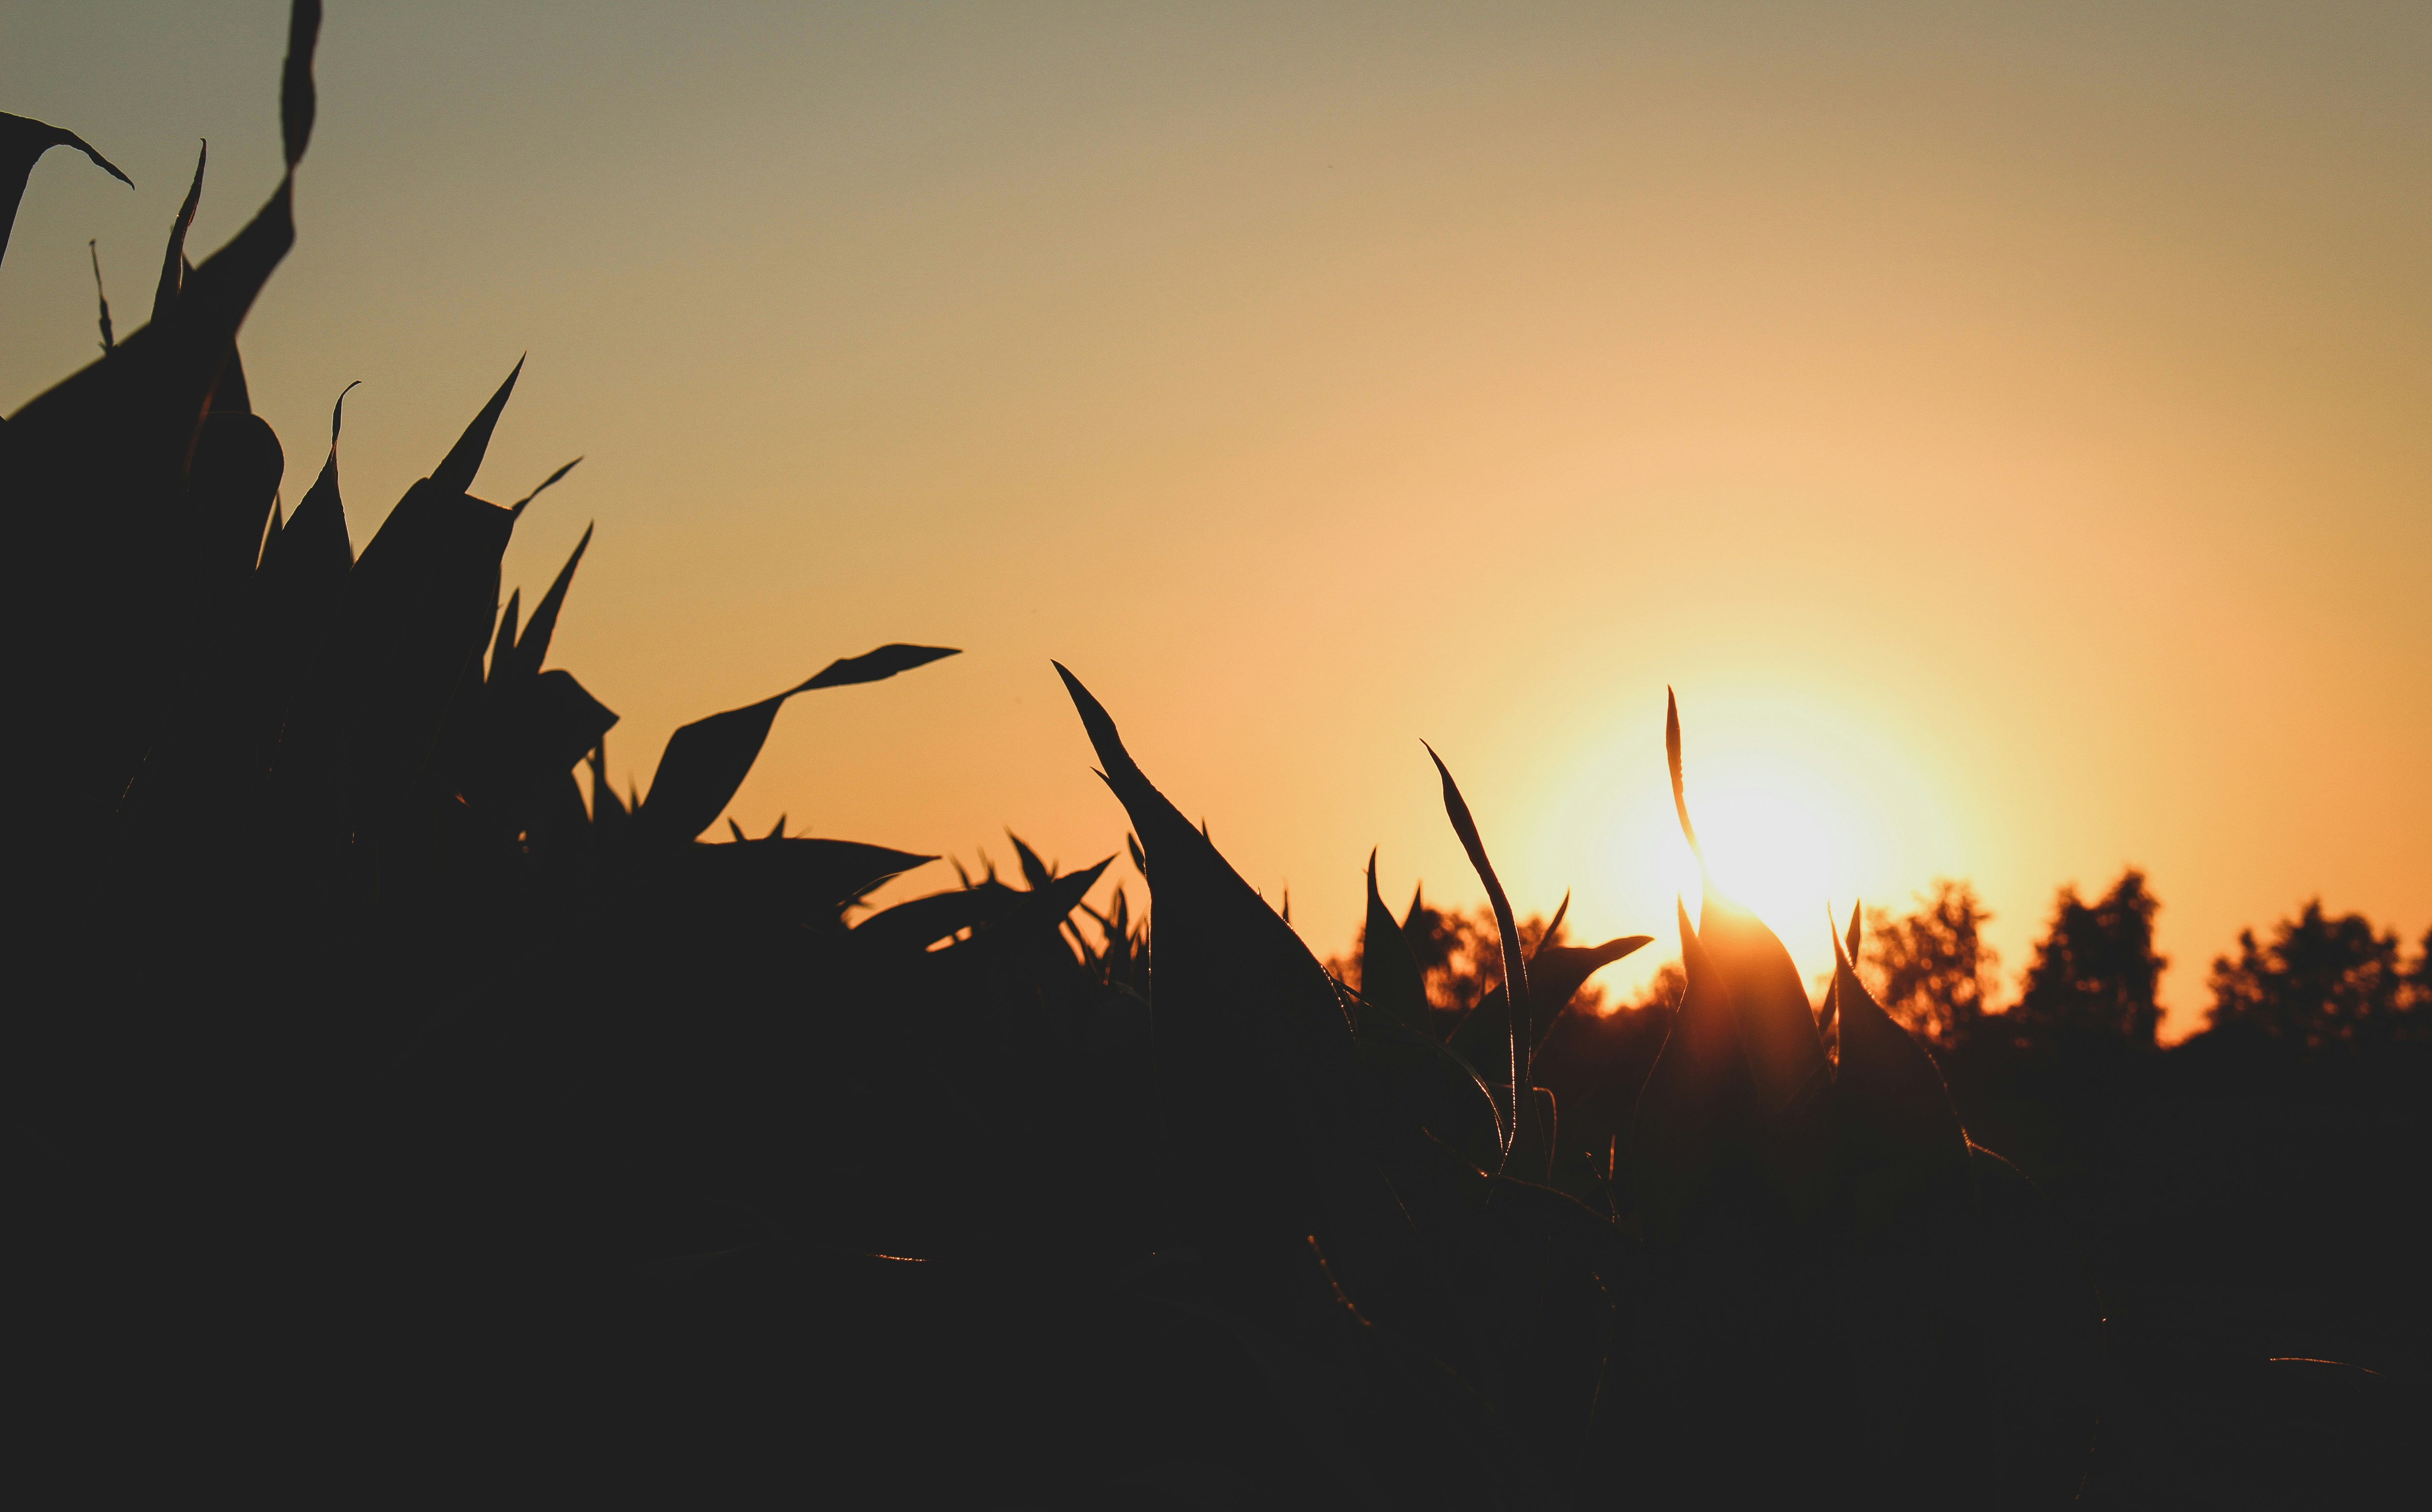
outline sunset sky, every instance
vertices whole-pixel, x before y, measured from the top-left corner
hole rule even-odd
[[[1389,898],[1478,899],[1420,739],[1452,765],[1522,910],[1550,910],[1567,886],[1587,934],[1668,933],[1673,892],[1691,884],[1664,779],[1664,689],[1680,692],[1693,806],[1729,875],[1813,973],[1830,960],[1824,901],[1902,904],[1937,875],[1971,877],[1993,910],[2007,999],[2062,883],[2096,893],[2134,863],[2160,895],[2170,1037],[2199,1026],[2209,960],[2315,895],[2418,938],[2432,920],[2432,15],[2424,5],[1630,6],[330,4],[319,48],[320,120],[297,184],[298,240],[241,336],[255,403],[286,441],[291,506],[321,464],[330,399],[355,379],[340,461],[358,550],[523,352],[531,358],[478,488],[507,501],[579,452],[588,460],[520,525],[506,581],[535,590],[598,521],[552,658],[619,712],[611,767],[644,779],[669,730],[891,639],[961,646],[968,654],[890,682],[791,704],[734,811],[743,821],[1009,863],[1006,824],[1070,866],[1122,851],[1124,824],[1049,664],[1062,659],[1108,704],[1141,764],[1326,955],[1351,943],[1372,844]],[[199,136],[211,159],[193,246],[216,248],[275,187],[285,2],[0,4],[0,109],[76,128],[134,178],[133,193],[64,151],[36,168],[0,278],[0,409],[10,411],[96,353],[87,239],[95,239],[121,335],[140,325]]]

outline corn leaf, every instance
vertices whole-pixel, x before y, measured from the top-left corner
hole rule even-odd
[[[509,506],[511,513],[519,518],[526,508],[542,493],[565,478],[583,458],[579,456],[553,471],[530,492]]]
[[[432,472],[430,480],[442,493],[469,494],[497,425],[518,380],[524,359],[520,360]]]
[[[306,151],[316,114],[316,93],[312,67],[322,16],[321,0],[294,0],[291,10],[288,48],[282,67],[280,112],[285,164],[292,174]]]
[[[634,816],[647,831],[666,842],[693,839],[710,826],[738,790],[765,743],[779,708],[793,695],[815,688],[872,682],[957,653],[950,648],[887,645],[859,657],[840,659],[799,686],[752,705],[717,714],[679,728],[670,739],[650,793]]]
[[[1675,1205],[1711,1156],[1718,1122],[1727,1114],[1732,1083],[1747,1077],[1739,1046],[1737,1019],[1729,985],[1711,962],[1682,907],[1675,906],[1686,985],[1672,1027],[1632,1110],[1630,1149],[1640,1181]]]
[[[1738,1022],[1739,1039],[1763,1107],[1772,1111],[1786,1109],[1805,1090],[1813,1086],[1826,1062],[1815,1014],[1791,957],[1765,924],[1710,887],[1706,891],[1698,935],[1707,958],[1729,984]]]
[[[1915,1169],[1965,1164],[1968,1141],[1939,1069],[1922,1045],[1882,1009],[1858,977],[1837,939],[1834,994],[1839,1005],[1840,1057],[1834,1095],[1836,1119],[1859,1143],[1866,1163]]]
[[[1373,848],[1366,874],[1367,911],[1362,940],[1360,994],[1366,1007],[1386,1013],[1405,1027],[1432,1041],[1435,1036],[1423,975],[1410,943],[1381,899],[1376,885],[1376,853]]]
[[[36,161],[53,146],[70,146],[85,154],[91,161],[132,189],[132,183],[126,174],[73,131],[25,117],[0,113],[0,201],[5,201],[5,211],[0,211],[0,259],[4,259],[22,197]]]
[[[1727,984],[1738,1018],[1739,1041],[1763,1107],[1779,1112],[1816,1084],[1826,1061],[1817,1024],[1794,962],[1772,931],[1751,913],[1727,898],[1709,881],[1705,888],[1698,934],[1707,958]],[[1666,755],[1679,821],[1685,839],[1703,862],[1685,798],[1681,736],[1677,701],[1667,688]]]
[[[863,684],[878,681],[959,653],[958,649],[891,643],[857,657],[839,658],[799,687],[795,691]]]
[[[207,140],[198,152],[197,161],[190,188],[173,223],[157,285],[151,318],[156,323],[165,319],[176,304],[188,265],[185,256],[185,242],[197,211],[203,185],[208,154]]]
[[[1048,887],[1055,875],[1053,869],[1040,859],[1034,850],[1008,827],[1006,834],[1016,848],[1018,859],[1028,887],[1034,891],[1041,891]]]
[[[1535,1046],[1527,965],[1519,947],[1519,934],[1510,901],[1489,860],[1474,819],[1449,770],[1429,746],[1428,754],[1439,771],[1447,815],[1487,892],[1497,925],[1506,998],[1512,1103],[1508,1130],[1517,1130],[1520,1113],[1519,1100],[1528,1082],[1528,1065]]]
[[[588,526],[568,559],[533,611],[509,658],[511,676],[529,677],[539,674],[576,569],[592,539],[593,528]]]

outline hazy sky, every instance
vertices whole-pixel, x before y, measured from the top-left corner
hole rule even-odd
[[[645,776],[669,729],[889,639],[969,649],[915,675],[790,705],[735,813],[908,848],[1008,858],[1005,824],[1072,865],[1121,850],[1123,825],[1048,663],[1062,658],[1106,701],[1149,772],[1326,954],[1349,943],[1372,843],[1389,895],[1478,896],[1443,818],[1422,736],[1452,763],[1524,911],[1572,889],[1590,933],[1665,932],[1684,870],[1662,772],[1664,687],[1680,690],[1699,823],[1810,970],[1828,959],[1821,894],[1898,902],[1939,874],[1976,880],[2012,985],[2062,883],[2098,892],[2133,862],[2158,891],[2173,1033],[2195,1027],[2210,958],[2315,895],[2420,935],[2432,899],[2432,8],[2413,5],[1650,6],[329,4],[320,50],[320,122],[298,182],[299,240],[242,336],[256,403],[287,441],[291,503],[319,467],[330,399],[357,378],[341,461],[358,549],[524,350],[532,357],[479,487],[511,500],[577,452],[589,460],[525,518],[507,579],[535,588],[598,521],[553,657],[622,714],[611,764]],[[63,152],[37,168],[0,280],[0,406],[11,410],[94,352],[87,238],[97,238],[122,332],[139,324],[199,136],[212,158],[194,246],[215,248],[274,187],[285,2],[31,5],[0,3],[0,108],[77,128],[134,177],[134,193]]]

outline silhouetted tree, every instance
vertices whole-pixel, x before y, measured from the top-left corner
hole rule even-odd
[[[1918,908],[1898,920],[1883,909],[1868,909],[1865,964],[1871,969],[1872,983],[1883,1007],[1913,1032],[1940,1047],[1954,1046],[1978,1031],[1996,986],[1997,955],[1981,942],[1981,926],[1992,918],[1968,882],[1935,879],[1931,895],[1918,898]]]
[[[2318,898],[2308,903],[2297,918],[2279,922],[2269,945],[2259,945],[2252,929],[2240,931],[2238,956],[2216,958],[2209,979],[2214,1000],[2208,1016],[2211,1028],[2247,1031],[2310,1047],[2402,1038],[2423,989],[2417,980],[2426,968],[2420,958],[2411,974],[2402,964],[2400,938],[2394,930],[2378,934],[2363,915],[2326,916]]]
[[[2414,966],[2407,974],[2401,994],[2405,1011],[2416,1015],[2411,1021],[2417,1038],[2432,1033],[2432,927],[2427,927],[2419,943]]]
[[[2119,1041],[2142,1049],[2155,1046],[2160,1012],[2156,998],[2157,981],[2169,961],[2153,950],[2153,921],[2158,906],[2142,872],[2131,867],[2101,900],[2089,905],[2080,899],[2074,887],[2065,887],[2058,895],[2052,926],[2026,975],[2021,1001],[2005,1016],[2019,1039],[2032,1043]]]

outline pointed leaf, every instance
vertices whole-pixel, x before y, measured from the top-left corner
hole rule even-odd
[[[958,652],[951,649],[892,644],[857,657],[839,659],[803,683],[754,705],[715,715],[683,727],[671,737],[650,793],[636,815],[661,840],[691,840],[709,826],[740,787],[766,740],[778,709],[794,694],[816,688],[877,681]]]
[[[583,459],[579,456],[556,469],[529,493],[509,506],[512,513],[519,518],[528,505],[543,492],[562,480]]]
[[[801,685],[795,691],[861,684],[887,679],[893,675],[960,653],[955,649],[891,643],[857,657],[840,658]]]
[[[1636,935],[1613,939],[1595,946],[1541,946],[1530,960],[1530,988],[1544,1022],[1536,1027],[1536,1038],[1541,1046],[1559,1016],[1596,972],[1632,954],[1651,942],[1652,936]]]
[[[208,152],[207,139],[198,153],[197,162],[189,191],[173,224],[157,285],[151,319],[156,322],[165,319],[177,301],[187,263],[184,253],[186,238],[197,211],[203,186]]]
[[[1727,985],[1738,1017],[1739,1041],[1763,1108],[1781,1111],[1815,1084],[1825,1060],[1815,1015],[1793,961],[1773,932],[1751,913],[1725,897],[1710,881],[1706,885],[1698,934],[1707,958]],[[1685,801],[1680,729],[1676,702],[1667,688],[1666,749],[1678,816],[1685,838],[1695,851],[1698,846]]]
[[[97,320],[101,347],[106,356],[115,350],[115,338],[111,317],[97,255],[97,240],[89,240],[88,246],[96,290]]]
[[[1811,1084],[1824,1063],[1823,1048],[1814,1011],[1791,957],[1766,925],[1710,886],[1706,891],[1698,935],[1708,959],[1728,984],[1738,1018],[1739,1040],[1763,1107],[1771,1112],[1784,1109]]]
[[[0,113],[0,254],[4,260],[13,225],[32,168],[42,154],[54,146],[70,146],[85,154],[93,163],[132,189],[127,175],[74,132],[37,120]]]
[[[1366,875],[1367,909],[1362,940],[1360,995],[1370,1009],[1382,1011],[1421,1035],[1433,1039],[1432,1013],[1425,992],[1424,976],[1409,942],[1378,893],[1376,875],[1376,855],[1373,848]]]
[[[1066,668],[1056,664],[1110,787],[1123,803],[1149,858],[1157,1010],[1153,1033],[1174,1154],[1176,1219],[1195,1244],[1229,1253],[1247,1246],[1294,1244],[1315,1232],[1338,1257],[1343,1253],[1325,1229],[1322,1169],[1343,1169],[1342,1148],[1360,1096],[1357,1051],[1341,1004],[1325,972],[1299,939],[1147,777],[1128,753],[1107,711]]]
[[[515,646],[510,675],[526,677],[539,674],[575,572],[592,538],[593,528],[588,526],[571,554],[533,611],[531,620]]]
[[[1033,892],[1043,891],[1054,880],[1055,874],[1022,839],[1008,828],[1006,832],[1017,851],[1019,861],[1028,886]]]
[[[1883,1010],[1858,977],[1837,940],[1834,993],[1840,1008],[1840,1058],[1834,1096],[1836,1118],[1860,1144],[1860,1157],[1867,1163],[1918,1168],[1966,1164],[1968,1142],[1942,1075],[1924,1046]]]
[[[1429,746],[1427,752],[1439,771],[1447,815],[1487,892],[1497,924],[1509,1027],[1511,1083],[1512,1088],[1512,1127],[1516,1129],[1520,1113],[1518,1100],[1528,1082],[1528,1062],[1533,1055],[1535,1038],[1526,962],[1520,950],[1517,926],[1510,901],[1490,862],[1473,817],[1450,772]]]
[[[1702,861],[1702,854],[1685,803],[1681,738],[1676,699],[1671,688],[1667,687],[1666,742],[1667,763],[1678,820],[1686,841]]]
[[[521,359],[429,478],[443,493],[469,494],[494,432],[518,379],[525,359]]]

